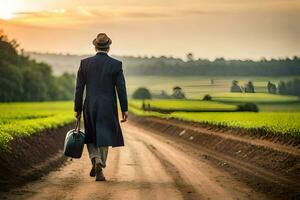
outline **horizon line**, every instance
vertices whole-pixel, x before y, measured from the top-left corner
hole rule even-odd
[[[213,61],[217,59],[223,59],[228,61],[231,60],[238,60],[245,61],[249,60],[254,61],[260,61],[264,59],[268,61],[273,59],[278,60],[285,59],[289,58],[288,59],[300,58],[300,55],[290,55],[290,56],[270,57],[260,56],[262,57],[254,59],[252,58],[232,58],[221,56],[215,56],[214,58],[200,57],[195,56],[194,59],[194,61],[201,60],[206,60]],[[191,52],[189,52],[185,54],[183,58],[182,57],[162,55],[157,56],[153,55],[123,55],[109,54],[116,57],[124,57],[143,58],[159,58],[163,57],[168,58],[179,59],[183,61],[187,60],[186,59],[186,55],[189,53],[193,53]],[[30,53],[41,54],[61,55],[64,56],[80,56],[78,57],[85,56],[91,56],[97,53],[86,53],[80,54],[64,52],[54,52],[44,51],[46,52],[40,51],[28,51],[24,50],[25,54],[27,53],[30,54]]]

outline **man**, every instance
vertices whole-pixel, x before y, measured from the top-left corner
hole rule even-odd
[[[115,147],[124,145],[122,133],[119,122],[117,105],[116,90],[117,92],[122,113],[122,118],[121,122],[126,122],[128,117],[128,106],[125,82],[121,62],[107,55],[108,52],[112,43],[111,39],[104,33],[101,33],[93,40],[93,44],[97,52],[96,55],[82,60],[77,74],[74,109],[76,118],[80,120],[81,112],[83,112],[85,131],[85,140],[91,161],[93,165],[90,174],[91,177],[96,177],[96,181],[105,181],[105,178],[102,169],[106,167],[106,162],[109,146]],[[83,104],[83,95],[85,86],[86,88],[86,94]]]

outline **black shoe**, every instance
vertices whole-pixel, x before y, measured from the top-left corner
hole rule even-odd
[[[106,181],[105,177],[104,176],[100,162],[100,161],[99,159],[95,159],[95,167],[96,179],[94,180],[99,181]]]
[[[90,172],[90,176],[93,177],[95,177],[96,173],[95,172],[95,158],[92,158],[91,162],[92,160],[92,168]]]
[[[106,181],[106,179],[104,175],[102,170],[98,172],[96,172],[96,179],[94,180],[99,181]]]

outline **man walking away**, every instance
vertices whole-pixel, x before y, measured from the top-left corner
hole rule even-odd
[[[85,131],[85,141],[92,164],[92,168],[89,176],[96,177],[96,181],[105,181],[105,177],[102,169],[106,167],[106,161],[108,153],[108,147],[111,146],[113,147],[124,146],[124,142],[118,116],[117,97],[118,96],[122,113],[122,118],[121,122],[127,121],[128,115],[128,106],[125,80],[121,62],[111,57],[107,53],[109,52],[112,41],[105,33],[101,33],[93,40],[93,44],[97,53],[94,56],[81,60],[77,75],[75,96],[74,103],[75,117],[79,119],[83,111]],[[84,87],[86,90],[86,95],[83,103]]]

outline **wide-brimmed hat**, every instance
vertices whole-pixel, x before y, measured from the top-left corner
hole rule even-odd
[[[93,45],[97,48],[107,48],[112,44],[112,40],[104,33],[99,33],[95,39],[93,41]]]

